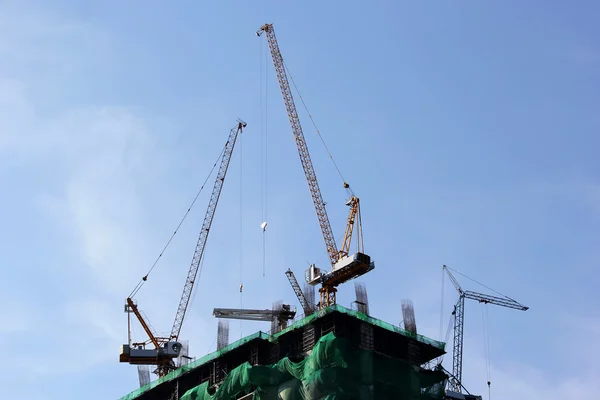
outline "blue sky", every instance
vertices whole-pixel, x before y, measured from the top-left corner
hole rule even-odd
[[[595,398],[599,390],[596,339],[600,333],[597,284],[600,229],[600,178],[597,158],[600,124],[600,33],[595,23],[600,7],[592,2],[559,5],[536,1],[413,3],[405,2],[304,2],[299,6],[280,2],[218,2],[206,6],[187,1],[166,7],[163,2],[59,1],[3,1],[0,8],[0,206],[2,264],[0,338],[10,351],[0,369],[3,397],[27,399],[115,399],[138,387],[136,367],[117,363],[119,346],[128,340],[123,300],[155,259],[209,171],[237,117],[249,122],[233,158],[206,251],[204,266],[182,333],[195,357],[215,348],[217,323],[211,315],[212,307],[269,308],[274,300],[296,303],[284,273],[289,266],[300,279],[309,262],[325,263],[324,247],[265,44],[253,34],[265,22],[274,23],[283,55],[314,118],[343,173],[361,199],[366,249],[378,267],[365,278],[373,316],[395,323],[401,320],[400,300],[413,299],[420,333],[439,339],[442,263],[450,266],[532,307],[525,313],[489,306],[492,393],[497,398]],[[170,330],[210,192],[210,185],[136,299],[159,332]],[[303,108],[297,99],[307,140],[336,235],[342,235],[346,213],[344,189]],[[473,392],[487,393],[481,305],[466,303],[464,382]],[[266,276],[262,275],[261,141],[268,142]],[[268,327],[268,323],[231,324],[231,339]],[[455,296],[446,279],[443,322],[445,328]],[[342,287],[337,300],[347,307],[353,299],[353,286]],[[486,290],[461,279],[466,289]]]

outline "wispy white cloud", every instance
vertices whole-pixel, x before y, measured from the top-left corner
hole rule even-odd
[[[122,371],[116,360],[119,345],[126,340],[126,317],[122,311],[123,299],[145,269],[158,248],[146,222],[148,185],[162,165],[158,154],[156,129],[144,110],[114,105],[73,105],[55,89],[69,84],[68,75],[111,53],[110,37],[93,26],[43,13],[18,12],[0,5],[0,170],[50,175],[53,184],[33,189],[36,199],[34,203],[54,224],[47,227],[46,250],[63,251],[68,255],[60,265],[52,265],[52,273],[63,278],[57,298],[42,299],[37,305],[17,300],[18,285],[9,293],[0,293],[0,304],[11,304],[0,320],[0,337],[19,336],[42,344],[17,359],[16,366],[41,379],[53,379],[75,372],[88,371],[98,366],[107,371]],[[569,194],[597,211],[600,200],[596,183],[513,188],[495,193],[447,191],[443,202],[434,202],[439,193],[416,193],[419,203],[431,201],[430,208],[407,203],[407,221],[414,224],[414,230],[445,246],[438,254],[452,254],[449,250],[476,240],[494,207],[523,207],[524,198],[531,210],[544,197]],[[493,394],[495,398],[595,398],[600,388],[594,379],[600,372],[592,361],[598,356],[584,339],[567,348],[575,355],[572,359],[562,353],[556,356],[571,360],[568,372],[548,372],[533,359],[529,362],[523,357],[516,364],[493,364]],[[143,306],[161,331],[170,328],[174,309],[182,282],[164,274],[144,299]],[[192,339],[192,355],[201,355],[212,345],[216,332],[216,321],[190,310],[182,337]],[[419,264],[406,266],[413,291],[406,296],[414,298],[417,309],[436,309],[437,298],[432,294],[431,281],[439,277],[438,270],[428,276]],[[280,274],[281,264],[296,265],[304,261],[297,251],[298,242],[291,246],[282,239],[271,236],[269,254],[270,259],[285,262],[274,265],[268,274]],[[273,195],[283,206],[270,212],[270,233],[277,233],[284,222],[291,232],[298,231],[298,215],[290,212],[289,192]],[[485,393],[485,362],[479,356],[465,359],[467,386],[475,392]],[[375,271],[376,283],[370,286],[371,293],[397,293],[398,281],[381,282],[383,273]],[[594,319],[585,318],[573,324],[589,338],[597,336],[600,324]],[[437,316],[416,315],[423,332],[438,333]],[[225,274],[220,269],[204,287],[229,279],[233,293],[237,286],[237,272]],[[389,305],[387,296],[381,296],[381,309],[385,319],[397,322],[400,318]],[[260,277],[254,284],[256,296],[246,302],[257,301],[265,286],[273,283]],[[285,291],[288,300],[293,298],[284,277],[279,275],[278,286],[272,292]],[[390,240],[388,247],[397,247],[397,236],[386,238],[374,231],[373,242]],[[397,277],[396,265],[381,265],[378,270]],[[66,344],[78,355],[77,363],[65,357]],[[388,209],[398,209],[397,198],[390,197]],[[249,322],[244,328],[244,334],[260,327]],[[594,55],[582,54],[584,62],[595,61]],[[246,251],[260,261],[260,251]],[[318,238],[318,230],[311,220],[310,228]],[[223,242],[231,238],[228,230],[222,235]],[[564,332],[565,341],[573,337],[573,332]],[[21,375],[13,381],[32,379]],[[235,261],[230,248],[226,256]],[[20,369],[11,364],[11,373]]]
[[[28,7],[20,2],[3,2],[0,6],[0,53],[2,57],[0,64],[0,72],[18,77],[24,77],[33,82],[45,84],[52,84],[51,79],[47,79],[51,75],[54,79],[67,80],[68,76],[87,66],[96,57],[109,54],[111,38],[108,32],[99,29],[91,24],[76,19],[62,17],[55,9],[42,7]],[[52,95],[50,92],[43,95]]]
[[[43,246],[68,255],[59,265],[44,266],[53,271],[61,283],[60,298],[46,300],[46,304],[19,303],[18,287],[9,287],[2,304],[11,304],[0,320],[0,336],[22,334],[31,341],[40,342],[31,353],[22,354],[16,363],[41,379],[60,376],[107,363],[114,366],[120,344],[126,341],[126,319],[122,310],[124,297],[134,284],[139,273],[140,258],[144,258],[143,246],[148,237],[140,216],[143,207],[142,186],[147,185],[153,172],[157,170],[160,157],[154,157],[155,139],[140,111],[125,107],[101,106],[71,106],[57,95],[54,110],[50,113],[40,107],[39,95],[46,99],[56,94],[42,93],[36,76],[19,69],[20,65],[52,68],[61,64],[72,70],[90,62],[85,59],[97,44],[102,49],[105,44],[99,34],[88,26],[41,15],[27,15],[0,8],[0,34],[0,53],[4,61],[0,63],[0,169],[14,173],[48,176],[52,182],[31,189],[36,199],[32,203],[54,223],[44,228],[49,234]],[[78,360],[74,362],[64,355],[68,348],[79,353]]]

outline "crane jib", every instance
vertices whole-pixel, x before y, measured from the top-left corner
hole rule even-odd
[[[197,244],[187,276],[186,281],[174,322],[171,333],[171,338],[176,341],[179,336],[189,301],[192,293],[195,280],[200,264],[209,232],[214,216],[222,188],[229,164],[238,135],[246,125],[246,122],[239,121],[237,126],[231,130],[228,138],[225,147],[207,210],[202,226]]]
[[[339,254],[331,226],[312,163],[303,133],[285,70],[285,66],[283,60],[275,35],[272,25],[268,24],[262,26],[258,34],[265,32],[275,69],[278,81],[294,137],[311,195],[330,261],[332,266],[339,260]]]
[[[183,346],[178,341],[180,332],[193,289],[202,258],[206,242],[216,209],[224,181],[237,137],[246,126],[245,122],[238,120],[238,124],[231,130],[221,157],[221,161],[211,196],[192,261],[189,269],[171,333],[168,338],[155,336],[151,328],[145,320],[137,306],[132,299],[128,296],[125,312],[134,313],[149,337],[150,342],[154,344],[155,349],[145,349],[146,342],[140,343],[131,343],[130,336],[128,343],[121,346],[119,361],[132,364],[145,365],[157,365],[155,372],[161,377],[165,376],[168,372],[176,367],[173,360],[179,356]]]

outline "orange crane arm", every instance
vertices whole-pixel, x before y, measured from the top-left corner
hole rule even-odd
[[[360,204],[359,199],[353,195],[347,203],[350,208],[349,215],[346,228],[343,239],[342,246],[339,253],[341,258],[342,257],[348,256],[349,252],[355,224],[358,226],[356,230],[357,234],[358,252],[364,252],[364,249],[362,237],[362,225],[360,215]]]
[[[315,173],[303,133],[285,70],[284,62],[281,54],[279,48],[272,24],[264,24],[257,33],[258,36],[265,32],[279,84],[294,137],[300,157],[321,229],[325,242],[330,261],[332,266],[339,260],[339,254],[335,240]]]
[[[153,332],[145,321],[136,305],[131,298],[128,297],[126,300],[129,307],[134,314],[137,318],[151,341],[157,349],[160,347],[159,343]]]

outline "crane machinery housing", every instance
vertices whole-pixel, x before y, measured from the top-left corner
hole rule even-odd
[[[247,125],[244,121],[238,120],[237,124],[230,132],[222,154],[219,168],[197,243],[188,273],[171,332],[169,337],[157,337],[142,314],[133,298],[143,283],[148,279],[148,273],[143,277],[140,283],[126,300],[125,311],[128,315],[128,343],[121,346],[120,362],[126,362],[130,364],[147,365],[154,365],[158,368],[154,371],[160,376],[164,376],[171,370],[175,368],[174,359],[178,357],[182,347],[178,340],[189,303],[198,271],[200,267],[205,247],[221,192],[236,141],[238,136]],[[131,312],[135,315],[142,326],[149,339],[144,342],[136,343],[131,343],[130,316]],[[146,346],[152,344],[155,348],[147,350]]]
[[[344,181],[344,185],[350,196],[346,204],[350,209],[343,240],[342,248],[338,250],[335,239],[327,213],[302,129],[287,76],[286,69],[279,47],[272,24],[265,24],[256,32],[258,37],[264,32],[267,40],[278,81],[296,145],[309,188],[331,265],[331,270],[326,272],[312,264],[305,274],[305,280],[312,285],[321,284],[319,306],[323,308],[336,303],[336,286],[358,277],[374,269],[374,263],[364,251],[362,236],[362,223],[360,215],[360,201],[352,192],[348,184]],[[350,255],[350,247],[355,225],[357,225],[356,234],[358,251]]]

